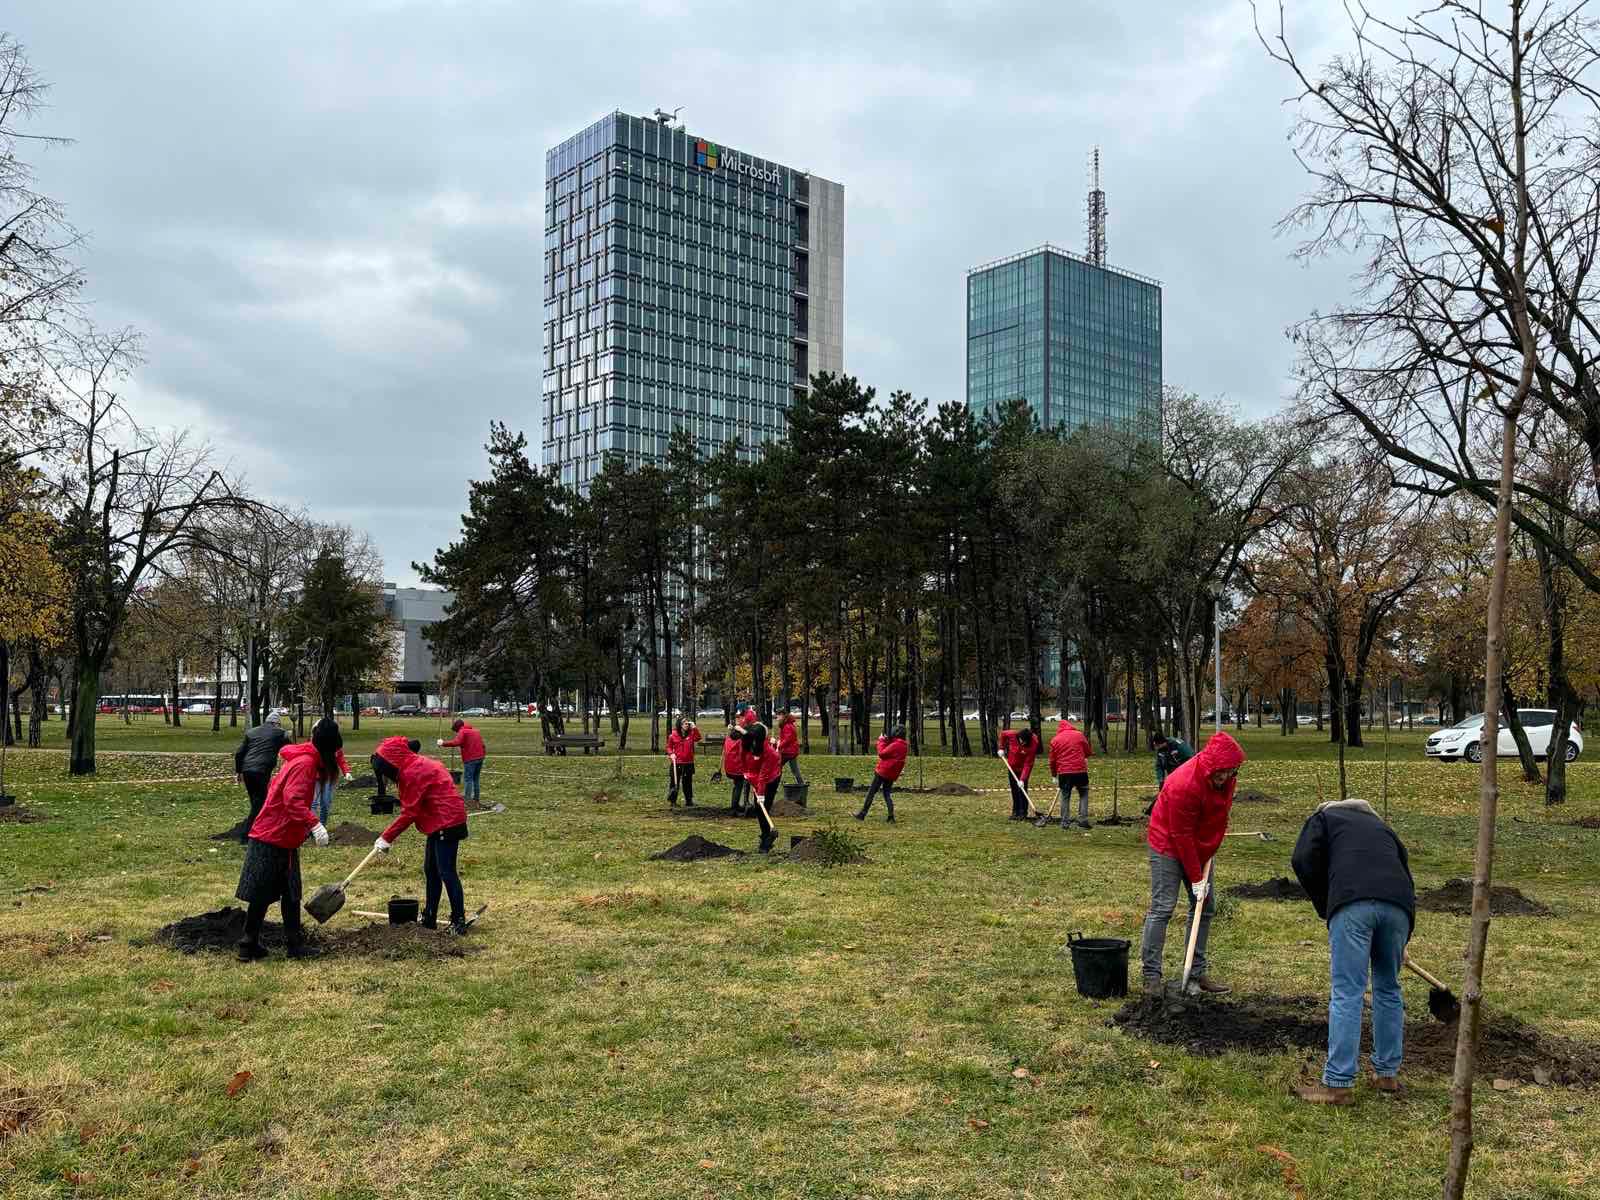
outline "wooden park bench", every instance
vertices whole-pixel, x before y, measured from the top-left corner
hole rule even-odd
[[[559,734],[544,738],[545,751],[547,755],[566,755],[569,749],[582,749],[584,754],[597,753],[603,748],[604,742],[597,734]]]

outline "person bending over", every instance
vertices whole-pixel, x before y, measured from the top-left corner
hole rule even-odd
[[[1005,730],[1000,733],[997,756],[1005,759],[1008,766],[1008,781],[1011,792],[1013,809],[1010,820],[1026,820],[1031,811],[1027,788],[1039,746],[1038,739],[1032,727],[1025,727],[1019,731]]]
[[[723,774],[731,783],[732,791],[730,811],[735,815],[741,815],[747,790],[747,784],[744,774],[743,731],[735,726],[729,725],[724,736],[721,762]]]
[[[865,820],[877,793],[882,792],[887,811],[886,823],[894,823],[893,786],[903,771],[907,760],[908,746],[903,727],[896,727],[885,732],[877,741],[878,761],[862,807],[855,816],[857,820]]]
[[[396,785],[401,807],[396,819],[373,843],[379,853],[387,853],[396,838],[413,824],[426,836],[424,856],[425,900],[419,919],[424,928],[436,928],[441,893],[447,894],[451,908],[449,927],[456,934],[465,934],[467,927],[463,886],[458,871],[458,844],[469,836],[465,803],[443,763],[416,753],[417,742],[394,736],[381,742],[374,757],[374,768]]]
[[[769,853],[777,837],[770,815],[782,770],[778,751],[769,738],[766,726],[758,722],[746,728],[743,744],[743,768],[755,812],[761,827],[759,853]]]

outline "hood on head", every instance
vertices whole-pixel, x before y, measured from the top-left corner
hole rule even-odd
[[[452,722],[451,728],[453,732],[458,732],[467,724],[463,719],[458,718]]]
[[[1236,741],[1226,732],[1217,732],[1210,738],[1197,756],[1201,763],[1201,769],[1206,773],[1239,768],[1247,759],[1245,753]]]
[[[263,721],[264,726],[279,727],[281,722],[280,714],[272,713],[266,716]]]
[[[411,741],[403,737],[395,736],[384,739],[377,748],[376,755],[398,770],[410,765],[417,757],[417,746]]]
[[[1381,819],[1376,811],[1368,801],[1358,798],[1343,799],[1324,802],[1318,806],[1318,811],[1343,808],[1352,810],[1363,811]]]

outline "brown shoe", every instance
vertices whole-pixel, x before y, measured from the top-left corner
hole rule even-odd
[[[1217,995],[1231,993],[1231,986],[1214,979],[1207,974],[1193,978],[1191,983],[1205,993]]]
[[[1399,1096],[1405,1094],[1405,1087],[1396,1076],[1378,1076],[1374,1073],[1371,1077],[1371,1081],[1375,1090],[1380,1093],[1392,1096]]]
[[[1353,1089],[1348,1087],[1330,1087],[1318,1082],[1292,1085],[1291,1090],[1295,1096],[1308,1103],[1335,1106],[1351,1106],[1355,1100]]]

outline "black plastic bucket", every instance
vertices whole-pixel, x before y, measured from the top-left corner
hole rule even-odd
[[[834,782],[835,788],[837,793],[848,793],[852,791],[854,783],[853,777],[835,777]]]
[[[372,814],[391,814],[395,811],[396,802],[393,797],[373,796],[370,802],[370,810]]]
[[[806,807],[809,784],[784,784],[784,797],[787,801],[802,807]]]
[[[393,925],[403,925],[415,923],[418,919],[420,904],[416,898],[410,898],[395,896],[389,899],[387,908],[389,923]]]
[[[1129,940],[1112,938],[1085,938],[1080,931],[1067,935],[1078,993],[1086,998],[1101,999],[1125,997],[1128,993]]]

